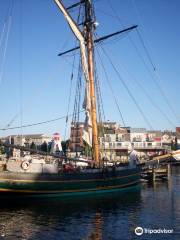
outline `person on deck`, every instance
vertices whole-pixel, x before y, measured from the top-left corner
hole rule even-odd
[[[138,156],[137,151],[133,149],[130,153],[129,158],[129,167],[132,168],[137,167],[135,166],[139,163],[139,159]]]

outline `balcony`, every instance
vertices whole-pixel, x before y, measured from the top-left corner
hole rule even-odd
[[[108,142],[102,143],[100,144],[100,148],[110,149],[114,150],[127,149],[131,149],[133,148],[137,150],[154,150],[152,149],[159,150],[168,149],[168,148],[160,143],[156,142],[127,142],[123,141],[121,142]]]

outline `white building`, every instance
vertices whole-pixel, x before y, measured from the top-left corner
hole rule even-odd
[[[51,141],[52,137],[50,137],[44,134],[26,134],[24,135],[11,135],[7,137],[6,136],[6,140],[7,140],[11,143],[15,145],[21,145],[30,146],[33,141],[34,143],[34,144],[38,146],[45,142],[47,142],[47,143]]]
[[[145,142],[147,137],[147,130],[144,128],[131,128],[130,131],[130,141],[133,142]]]

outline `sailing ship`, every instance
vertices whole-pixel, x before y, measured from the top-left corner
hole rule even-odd
[[[79,43],[79,46],[63,53],[59,55],[79,49],[80,49],[81,65],[85,81],[85,99],[83,104],[85,113],[84,134],[84,138],[92,148],[92,159],[87,161],[82,159],[75,159],[57,155],[52,153],[51,156],[58,159],[52,163],[46,162],[43,158],[33,159],[28,156],[22,158],[20,157],[15,160],[11,158],[6,161],[5,165],[5,169],[1,170],[0,175],[0,196],[9,195],[21,196],[23,195],[34,196],[61,197],[90,194],[102,194],[116,192],[124,189],[128,189],[140,183],[140,169],[136,164],[124,166],[114,164],[113,166],[107,166],[100,153],[98,129],[96,91],[94,75],[95,77],[94,56],[94,45],[98,42],[125,31],[133,29],[135,26],[98,39],[94,39],[94,33],[96,25],[92,0],[82,0],[68,8],[64,6],[61,0],[55,0],[57,6],[64,16]],[[83,31],[81,31],[78,25],[71,16],[67,10],[79,5],[83,5],[85,16],[85,20],[83,23]],[[34,152],[41,156],[45,153],[19,146],[16,146],[11,143],[0,143],[4,146],[13,149],[21,149],[19,150]],[[68,165],[69,162],[86,162],[88,166],[84,169],[76,168],[70,169],[70,164]],[[78,123],[73,123],[77,126],[78,126]]]

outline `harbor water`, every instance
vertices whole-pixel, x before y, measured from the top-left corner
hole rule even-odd
[[[27,201],[26,199],[22,199],[17,202],[15,200],[7,202],[1,201],[0,210],[0,239],[14,240],[18,239],[41,240],[48,239],[59,240],[88,240],[113,239],[111,240],[152,239],[165,239],[172,240],[170,239],[180,240],[180,166],[172,167],[172,175],[169,181],[157,182],[151,186],[146,183],[134,188],[129,192],[124,192],[117,195],[104,195],[97,197],[90,197],[71,199],[63,199]],[[140,231],[135,234],[135,229],[141,227]]]

